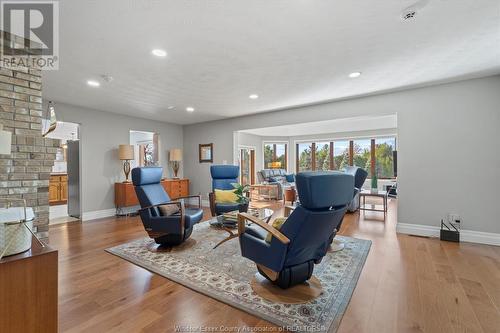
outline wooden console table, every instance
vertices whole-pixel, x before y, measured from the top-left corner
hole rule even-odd
[[[32,248],[26,252],[2,258],[0,264],[0,332],[37,332],[41,333],[50,332],[57,332],[58,326],[58,251],[47,246],[42,248],[38,243],[32,241]]]
[[[115,206],[119,208],[139,205],[138,201],[133,184],[130,182],[128,183],[115,183]],[[177,198],[189,195],[189,179],[165,179],[161,180],[161,184],[171,199],[175,200]]]

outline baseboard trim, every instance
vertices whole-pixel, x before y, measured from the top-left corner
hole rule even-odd
[[[467,242],[490,245],[500,246],[500,234],[496,233],[491,233],[468,230],[460,230],[460,240],[463,242]],[[439,237],[439,232],[440,228],[435,226],[430,226],[414,224],[402,223],[398,223],[396,227],[397,233],[405,234],[428,237]]]
[[[109,209],[95,211],[85,212],[82,215],[82,221],[86,221],[103,218],[114,216],[115,216],[116,212],[116,208],[113,208]]]

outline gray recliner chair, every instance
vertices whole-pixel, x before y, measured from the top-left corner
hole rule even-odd
[[[348,212],[356,212],[359,208],[359,194],[366,179],[368,175],[367,171],[359,167],[353,166],[349,166],[344,169],[344,172],[354,176],[354,187],[355,185],[353,197],[348,207]]]

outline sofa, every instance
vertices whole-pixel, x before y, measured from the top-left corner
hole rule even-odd
[[[278,200],[282,200],[284,191],[287,187],[294,186],[295,180],[295,174],[288,174],[285,169],[262,169],[257,174],[259,183],[263,183],[266,182],[270,184],[277,184],[278,188]]]

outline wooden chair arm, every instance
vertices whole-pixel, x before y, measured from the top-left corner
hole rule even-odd
[[[287,206],[284,207],[284,216],[287,217],[288,217],[291,213],[296,207],[287,205]]]
[[[216,216],[215,207],[215,194],[214,192],[210,192],[209,195],[209,200],[211,213],[214,218]]]
[[[183,199],[198,198],[198,207],[201,208],[202,208],[201,201],[201,195],[190,195],[186,196],[179,197],[175,200]]]
[[[245,220],[248,220],[256,224],[270,233],[273,237],[277,238],[280,242],[286,245],[290,243],[290,240],[283,234],[278,230],[271,225],[259,219],[258,218],[247,213],[238,213],[238,228],[239,236],[245,232]]]
[[[183,202],[181,201],[171,201],[169,202],[163,203],[161,204],[148,206],[140,209],[139,211],[148,210],[152,208],[164,205],[175,205],[179,206],[180,214],[181,235],[182,236],[184,235],[185,219],[185,206]],[[165,216],[158,216],[160,217],[156,217],[156,218],[167,217]]]

